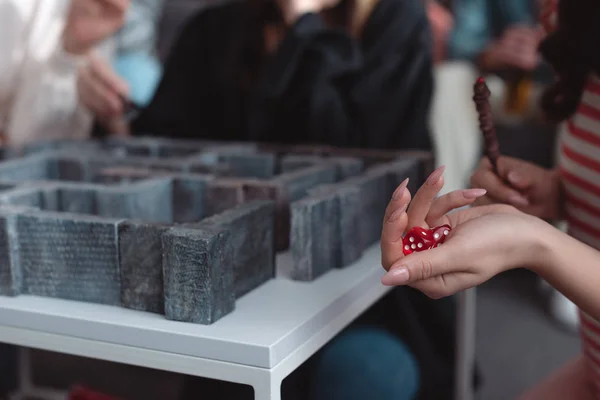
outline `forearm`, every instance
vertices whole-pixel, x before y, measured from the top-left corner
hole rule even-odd
[[[548,226],[540,236],[538,240],[542,243],[542,252],[536,255],[534,271],[554,287],[570,299],[580,308],[588,314],[600,320],[600,252],[555,229]]]

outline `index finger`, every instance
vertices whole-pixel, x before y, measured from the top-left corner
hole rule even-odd
[[[406,210],[411,199],[410,193],[406,187],[408,183],[408,178],[397,188],[386,210],[383,222],[381,241],[382,265],[384,269],[389,270],[392,264],[404,256],[402,245],[403,235],[406,229],[408,220]]]

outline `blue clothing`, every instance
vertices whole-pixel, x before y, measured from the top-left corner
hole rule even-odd
[[[419,367],[413,355],[404,343],[396,336],[382,328],[365,326],[352,326],[337,337],[318,354],[313,366],[309,400],[363,400],[367,399],[388,400],[411,400],[416,398],[419,391]]]
[[[141,106],[148,105],[162,76],[162,67],[156,54],[157,30],[158,21],[164,6],[164,0],[133,0],[127,13],[125,24],[115,37],[116,45],[116,55],[113,67],[120,76],[129,84],[130,92],[129,97]]]
[[[123,78],[129,84],[129,98],[138,105],[143,107],[147,105],[151,100],[162,75],[162,67],[157,58],[142,52],[131,52],[118,55],[113,65],[117,74]]]
[[[448,44],[448,50],[450,58],[457,59],[466,59],[474,61],[491,41],[500,37],[507,28],[516,24],[533,25],[537,24],[537,6],[535,0],[458,0],[454,2],[455,12],[455,25]]]

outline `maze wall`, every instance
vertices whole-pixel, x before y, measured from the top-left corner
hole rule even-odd
[[[15,296],[26,294],[98,303],[163,314],[167,319],[203,324],[211,324],[234,310],[237,299],[275,277],[275,257],[278,252],[290,251],[293,262],[291,280],[312,281],[333,268],[344,268],[360,258],[363,250],[378,241],[385,208],[395,188],[405,178],[410,177],[413,189],[431,169],[430,154],[415,152],[396,153],[337,149],[324,147],[287,147],[256,144],[183,141],[140,138],[128,140],[95,142],[59,141],[39,144],[18,154],[6,148],[0,152],[0,295]]]

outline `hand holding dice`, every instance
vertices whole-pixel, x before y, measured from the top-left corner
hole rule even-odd
[[[382,264],[387,271],[403,258],[413,254],[436,248],[452,237],[452,229],[454,225],[448,215],[451,211],[471,204],[478,198],[485,195],[486,191],[482,189],[472,189],[456,191],[437,197],[444,184],[443,173],[445,167],[440,167],[431,174],[423,185],[415,194],[413,199],[407,187],[408,180],[404,181],[396,190],[387,208],[383,227],[381,244],[382,250]]]
[[[413,253],[427,250],[435,248],[444,243],[451,230],[449,225],[446,224],[432,229],[427,229],[420,227],[414,227],[407,233],[403,240],[403,251],[404,255],[409,255]]]
[[[460,190],[437,196],[443,186],[443,168],[434,171],[412,199],[405,180],[395,191],[386,210],[381,239],[382,265],[387,272],[381,283],[388,286],[410,286],[433,298],[441,298],[477,285],[506,270],[527,265],[534,267],[540,262],[539,252],[548,248],[547,241],[556,231],[552,226],[537,218],[525,214],[510,206],[504,205],[494,205],[462,208],[471,204],[487,192],[483,189]],[[536,234],[545,231],[547,236]],[[541,250],[532,252],[532,247]]]

